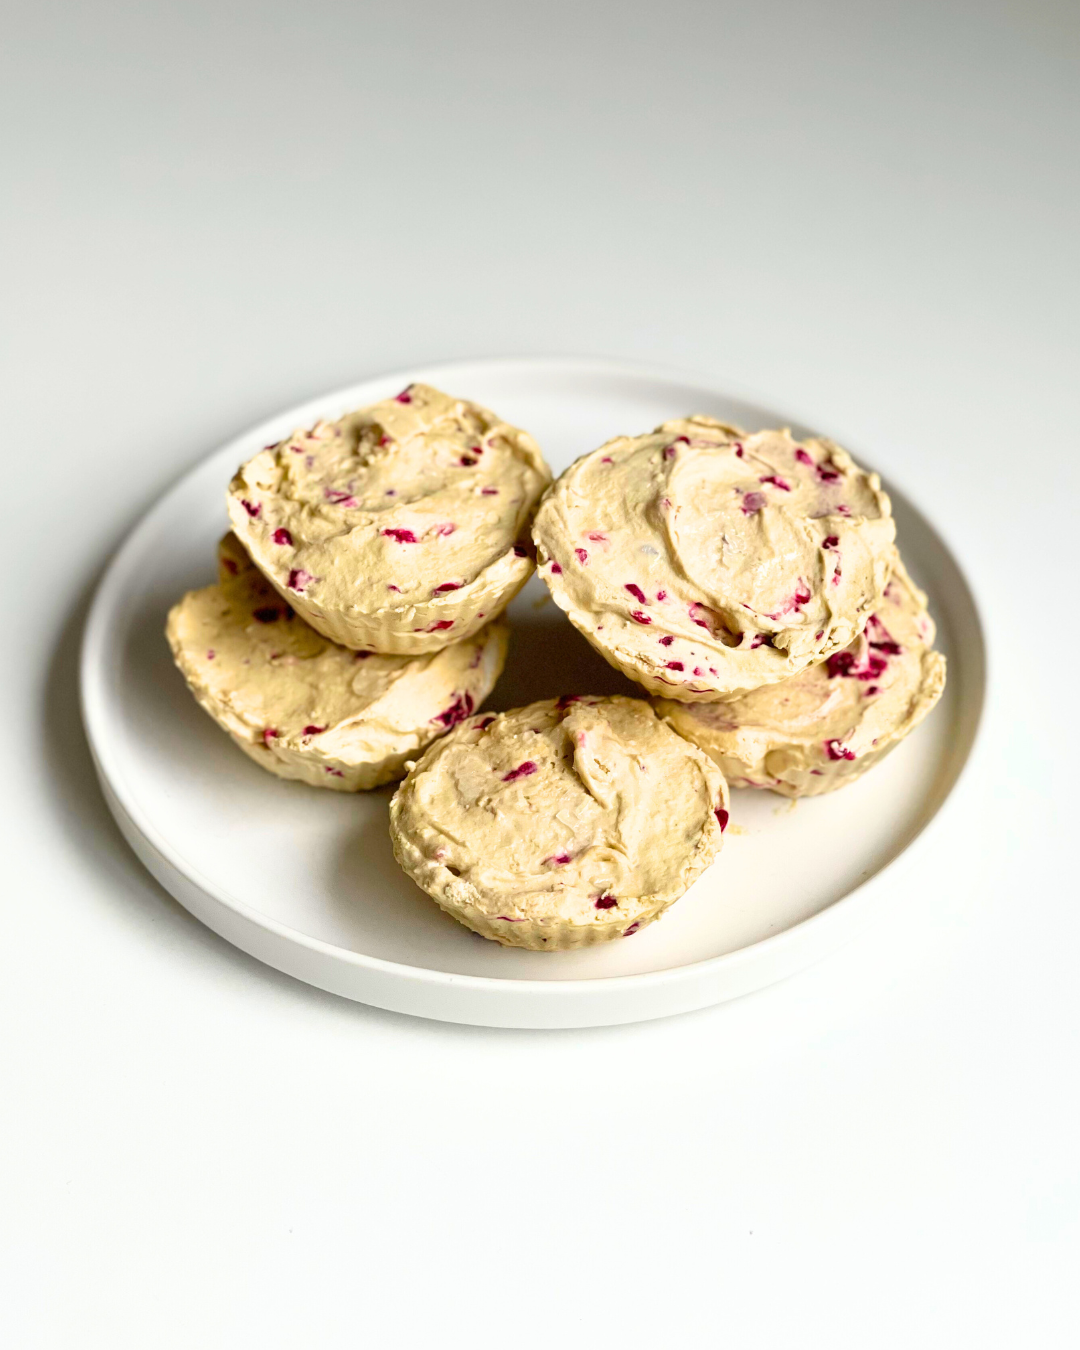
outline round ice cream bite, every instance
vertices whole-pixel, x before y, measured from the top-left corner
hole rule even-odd
[[[879,603],[889,574],[895,530],[890,504],[877,476],[860,469],[843,449],[826,440],[795,440],[786,429],[747,433],[703,416],[665,423],[648,435],[618,438],[581,458],[556,481],[542,502],[533,526],[540,571],[558,605],[605,659],[653,693],[687,702],[716,700],[783,680],[853,642]]]
[[[528,532],[535,505],[551,476],[533,439],[477,405],[415,383],[395,397],[303,432],[260,452],[238,470],[227,493],[230,522],[257,566],[304,619],[323,635],[350,648],[408,655],[434,651],[469,636],[497,615],[526,581],[535,567]]]
[[[706,756],[672,731],[642,699],[587,697],[535,703],[509,712],[472,717],[425,753],[395,794],[391,806],[391,833],[395,853],[404,870],[448,913],[475,932],[506,945],[549,951],[578,947],[634,934],[679,898],[719,853],[728,816],[728,793],[722,774]]]
[[[764,787],[789,797],[823,794],[853,781],[878,762],[922,721],[939,699],[945,684],[945,657],[930,648],[936,634],[925,601],[898,559],[880,605],[855,643],[782,683],[768,686],[727,702],[689,705],[666,699],[654,700],[654,706],[681,734],[705,751],[720,767],[734,787]]]
[[[506,624],[499,620],[434,654],[409,658],[359,653],[330,642],[299,618],[257,571],[234,535],[226,535],[219,545],[219,583],[187,594],[169,613],[166,634],[176,662],[197,701],[250,757],[275,775],[341,791],[368,789],[402,776],[408,760],[475,710],[490,692],[504,665],[508,640]]]

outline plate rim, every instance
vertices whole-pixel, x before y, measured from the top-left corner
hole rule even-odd
[[[141,512],[111,556],[96,585],[84,625],[79,652],[79,705],[86,738],[112,814],[116,800],[131,824],[165,864],[218,905],[275,939],[344,966],[419,987],[553,1001],[585,992],[649,991],[707,981],[751,963],[768,964],[793,944],[824,937],[829,928],[854,930],[876,892],[894,886],[916,852],[921,856],[945,816],[950,816],[982,750],[990,672],[985,610],[975,586],[933,518],[892,471],[889,480],[914,507],[952,560],[965,589],[981,642],[978,697],[967,754],[939,807],[904,847],[877,872],[820,911],[737,950],[654,971],[572,978],[528,979],[459,973],[372,956],[319,939],[261,912],[229,892],[182,857],[144,814],[118,766],[110,763],[104,720],[101,649],[127,559],[151,529],[157,510],[211,459],[276,432],[277,424],[296,418],[298,424],[328,405],[357,398],[372,400],[372,386],[422,380],[452,380],[482,367],[486,375],[536,370],[681,383],[780,414],[787,425],[808,426],[806,420],[790,416],[769,399],[735,382],[721,384],[704,375],[664,365],[609,358],[547,355],[459,359],[392,370],[319,394],[261,420],[208,451],[179,473]],[[810,957],[807,966],[840,944],[834,942]],[[263,956],[244,948],[258,960],[274,965]],[[779,978],[766,975],[757,988]],[[642,1017],[667,1015],[643,1010]]]

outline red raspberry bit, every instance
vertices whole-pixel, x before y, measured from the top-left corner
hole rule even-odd
[[[837,739],[832,739],[824,742],[824,747],[830,761],[853,761],[856,757],[855,753],[846,747]]]
[[[722,808],[717,808],[714,813],[718,822],[722,832],[727,828],[729,817],[729,812]]]
[[[701,667],[695,667],[693,671],[694,676],[699,678],[704,676],[705,672]]]
[[[277,528],[272,535],[273,542],[278,545],[291,547],[294,543],[290,532],[284,528]]]
[[[624,589],[628,592],[637,600],[642,604],[647,603],[646,597],[643,591],[638,585],[631,583],[626,583]]]
[[[783,491],[790,492],[790,485],[783,479],[775,475],[767,475],[758,480],[764,484],[770,484]]]
[[[206,654],[206,660],[214,660],[216,656],[216,653],[214,649],[209,649]]]
[[[460,588],[461,583],[451,582],[445,582],[433,589],[433,594],[437,594],[451,592]]]
[[[753,514],[761,510],[766,505],[766,500],[764,494],[753,490],[752,492],[746,493],[742,500],[741,507],[743,514]]]
[[[819,630],[815,635],[815,641],[820,641],[824,635],[823,630]]]
[[[452,728],[472,714],[474,707],[474,700],[468,692],[457,696],[449,707],[432,719],[448,729]]]
[[[488,495],[486,496],[498,495],[498,489],[490,486],[486,486],[481,489],[481,495]]]
[[[806,450],[801,447],[797,447],[794,453],[796,461],[809,466],[812,466],[814,462]]]
[[[472,467],[476,465],[478,461],[475,457],[469,456],[462,456],[459,461],[460,467]]]
[[[496,916],[497,920],[509,922],[521,922],[526,921],[522,918],[513,918],[509,916],[501,915],[500,916]]]
[[[839,542],[838,537],[834,535],[830,535],[824,539],[821,546],[823,550],[835,549]]]
[[[658,639],[660,644],[666,646],[671,646],[675,638],[671,635],[665,635]]]
[[[392,489],[387,489],[384,495],[392,497],[397,495],[396,490],[391,488]]]
[[[476,729],[482,731],[484,731],[496,720],[495,715],[492,714],[487,716],[478,723]]]
[[[222,561],[225,569],[229,574],[235,576],[238,570],[237,565],[232,559],[224,558]]]
[[[614,462],[612,458],[608,456],[602,457],[600,462],[610,465]]]
[[[587,564],[588,554],[586,550],[582,548],[577,548],[574,550],[579,562],[583,565]]]
[[[312,736],[320,734],[326,729],[325,726],[321,726],[313,724],[304,726],[302,734],[306,736]]]
[[[556,704],[557,710],[562,711],[574,703],[580,701],[582,696],[578,695],[561,695]]]
[[[850,508],[842,503],[836,506],[836,512],[841,515],[849,518],[851,514]]]
[[[811,592],[804,581],[798,589],[797,589],[792,601],[792,607],[797,610],[802,607],[811,600],[812,596]]]
[[[663,602],[667,600],[667,592],[663,590],[659,590],[657,594],[657,602]]]
[[[652,621],[650,617],[639,610],[631,610],[630,617],[640,624],[646,625],[651,624]]]
[[[736,442],[734,446],[736,457],[743,458],[745,454],[743,444]]]
[[[396,585],[388,582],[387,588],[391,591],[400,593],[400,588]]]
[[[856,657],[849,651],[845,650],[833,654],[827,658],[826,665],[828,676],[831,678],[850,677],[856,664]]]
[[[278,730],[274,728],[268,727],[262,731],[262,738],[265,746],[269,747],[271,741],[279,736]]]
[[[392,443],[392,438],[387,435],[383,434],[377,442],[377,447],[381,448]]]
[[[329,775],[335,776],[343,779],[344,775],[343,772],[335,768],[326,765],[325,772]]]
[[[313,575],[304,569],[300,568],[291,570],[288,576],[287,583],[288,588],[301,593],[314,579]]]
[[[868,621],[867,628],[868,632],[874,635],[869,642],[870,647],[884,652],[888,655],[900,655],[901,649],[899,645],[892,640],[891,635],[885,626],[876,615],[872,615]]]
[[[558,575],[562,574],[562,566],[557,562],[552,562],[550,570],[553,575]]]
[[[608,895],[597,896],[594,902],[596,909],[605,910],[617,907],[619,901],[614,896]]]
[[[537,765],[532,760],[527,760],[504,775],[503,774],[502,782],[513,782],[524,777],[530,776],[537,771]]]
[[[759,633],[753,637],[749,648],[752,650],[762,646],[773,647],[774,645],[771,635]]]
[[[624,937],[629,937],[638,931],[641,925],[639,920],[627,927],[623,934]]]
[[[389,528],[382,531],[382,535],[403,544],[410,543],[418,543],[417,538],[413,531],[407,529],[395,528]]]
[[[245,499],[241,499],[241,504],[250,518],[255,519],[261,515],[261,505],[257,504],[253,504],[249,501]]]
[[[411,385],[395,396],[395,401],[396,401],[402,404],[411,404],[413,400],[410,392],[413,386]]]
[[[839,480],[841,474],[837,470],[829,465],[819,465],[817,468],[817,474],[821,482],[828,484]]]
[[[258,623],[266,624],[276,622],[280,616],[280,612],[277,607],[269,606],[257,608],[253,613],[253,616]]]
[[[446,522],[438,526],[435,532],[438,537],[445,537],[454,533],[456,529],[456,525],[450,522]]]
[[[425,629],[417,629],[412,631],[434,632],[448,629],[453,626],[454,621],[443,619],[435,622]]]
[[[880,692],[878,685],[869,685],[865,691],[866,696],[869,697],[875,696]]]
[[[567,865],[571,860],[571,855],[565,852],[561,852],[544,859],[545,863],[557,865]]]
[[[685,671],[684,663],[679,661],[668,661],[665,666],[666,669],[677,671]]]
[[[520,545],[515,545],[513,550],[515,557],[524,558],[528,557],[528,553],[526,549]]]
[[[604,533],[596,531],[587,532],[587,538],[592,541],[597,542],[607,542],[607,537]]]
[[[324,493],[325,498],[333,504],[343,506],[347,508],[356,508],[359,504],[357,500],[349,492],[337,489],[325,488]]]

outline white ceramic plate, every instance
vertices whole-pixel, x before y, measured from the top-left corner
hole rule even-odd
[[[629,939],[571,953],[534,953],[504,948],[477,937],[445,915],[396,867],[387,832],[388,790],[347,796],[278,780],[246,758],[196,705],[171,661],[163,635],[166,611],[181,593],[214,578],[214,542],[225,529],[224,489],[237,464],[294,429],[385,397],[417,379],[485,404],[536,435],[555,473],[612,435],[645,431],[667,418],[699,411],[752,428],[793,422],[783,411],[754,405],[676,376],[609,363],[565,359],[472,362],[400,372],[333,393],[273,418],[210,455],[169,491],[133,531],[103,578],[86,627],[81,670],[84,721],[105,794],[123,832],[149,870],[193,914],[235,945],[282,971],[348,998],[427,1017],[500,1026],[557,1027],[609,1024],[665,1016],[737,996],[783,977],[837,946],[860,922],[905,891],[908,860],[928,846],[924,832],[950,795],[973,745],[984,697],[984,642],[970,590],[948,549],[922,515],[890,483],[903,557],[929,596],[950,670],[945,697],[926,723],[865,779],[833,795],[794,805],[768,792],[734,792],[731,831],[719,861],[662,920]],[[502,708],[566,692],[638,692],[579,638],[535,577],[509,609],[514,628],[510,662],[487,707]],[[858,459],[876,468],[873,455],[851,446]]]

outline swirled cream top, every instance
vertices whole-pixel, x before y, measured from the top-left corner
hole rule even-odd
[[[475,931],[505,944],[544,950],[571,948],[631,934],[657,917],[692,884],[720,850],[728,805],[726,783],[712,762],[658,719],[645,701],[623,697],[581,698],[540,702],[505,713],[472,718],[426,752],[396,793],[391,806],[391,832],[396,856],[408,874],[451,915]]]
[[[937,703],[945,684],[945,657],[932,649],[935,631],[922,594],[898,559],[882,600],[863,633],[852,644],[789,680],[722,703],[687,705],[664,699],[655,700],[655,707],[679,732],[708,753],[735,786],[764,787],[790,797],[824,793],[859,778],[913,730]]]
[[[252,564],[234,535],[228,534],[219,545],[219,583],[187,594],[169,613],[166,634],[176,662],[197,701],[246,753],[269,772],[322,787],[347,791],[369,788],[401,776],[406,762],[476,709],[492,688],[505,662],[508,632],[502,620],[485,626],[477,635],[430,655],[410,658],[358,653],[331,643],[294,614]]]
[[[503,609],[535,567],[527,534],[536,503],[551,477],[533,438],[479,406],[416,383],[396,396],[332,422],[322,422],[260,452],[240,468],[229,487],[228,504],[231,525],[257,565],[285,599],[319,632],[344,646],[396,654],[431,652],[472,634]]]
[[[654,693],[689,702],[724,698],[790,677],[855,640],[881,598],[891,564],[895,526],[877,475],[861,470],[844,450],[826,439],[794,439],[786,429],[748,433],[709,418],[698,416],[666,423],[648,435],[616,438],[571,465],[543,499],[533,527],[541,575],[573,623],[611,663]]]

